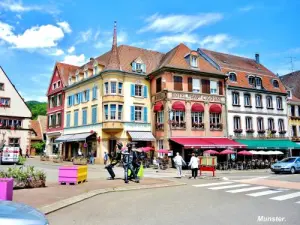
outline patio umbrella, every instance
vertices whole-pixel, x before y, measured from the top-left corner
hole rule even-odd
[[[229,149],[225,149],[227,150],[224,150],[219,153],[220,155],[224,155],[235,154],[235,151]]]
[[[267,155],[267,152],[265,151],[258,151],[257,154],[260,155]]]
[[[253,155],[251,152],[243,150],[243,151],[238,152],[237,154],[240,155],[249,156]]]
[[[248,151],[254,155],[257,155],[259,153],[257,151],[251,150],[253,151]]]
[[[145,152],[148,152],[154,149],[151,147],[143,147],[141,148],[140,149]]]
[[[279,155],[283,155],[284,153],[280,151],[274,151],[274,154]]]
[[[204,153],[213,155],[214,154],[218,154],[220,153],[214,150],[207,150],[202,153]]]
[[[156,152],[161,153],[168,154],[169,150],[165,149],[161,149]]]

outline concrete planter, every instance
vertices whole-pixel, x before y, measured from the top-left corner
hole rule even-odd
[[[12,178],[0,178],[0,200],[12,201],[13,197],[13,191],[14,179]]]
[[[76,184],[84,182],[87,180],[87,166],[61,166],[63,167],[59,167],[59,183],[64,184],[62,183]]]

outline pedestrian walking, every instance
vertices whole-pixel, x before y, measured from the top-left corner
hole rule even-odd
[[[190,168],[191,166],[192,176],[195,180],[198,174],[199,164],[199,160],[195,155],[195,153],[192,153],[192,155],[191,159],[189,163]]]
[[[108,155],[105,151],[104,153],[104,165],[106,165],[108,160]]]
[[[182,176],[182,166],[185,165],[186,165],[186,163],[177,151],[176,156],[173,160],[175,164],[177,170],[177,174],[180,179]]]
[[[29,158],[29,148],[27,146],[26,151],[26,153],[25,158]]]
[[[89,151],[89,162],[90,164],[94,164],[94,152],[93,149],[90,153]]]

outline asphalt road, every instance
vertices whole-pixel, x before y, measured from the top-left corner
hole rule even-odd
[[[185,186],[157,189],[121,192],[100,195],[58,211],[48,215],[49,220],[51,225],[96,225],[100,224],[115,225],[152,225],[156,224],[173,225],[182,224],[235,225],[274,224],[299,225],[300,217],[300,204],[295,202],[300,201],[300,196],[293,198],[280,201],[269,199],[280,194],[275,194],[257,197],[252,197],[245,194],[250,192],[236,193],[229,193],[227,190],[247,188],[245,187],[227,188],[223,185],[209,186],[213,183],[224,183],[224,181],[200,180],[189,180],[185,179],[181,181],[189,183]],[[283,195],[294,193],[300,193],[299,190],[286,190]],[[260,220],[269,219],[265,217],[269,217],[280,222],[272,222],[258,221]],[[212,190],[208,187],[223,187],[226,189]],[[209,185],[206,187],[196,187],[192,185],[204,185]],[[235,185],[242,185],[239,183],[232,183]],[[257,190],[252,192],[259,192],[263,190]],[[251,184],[251,188],[256,187]]]

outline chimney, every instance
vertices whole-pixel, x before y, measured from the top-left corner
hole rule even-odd
[[[255,56],[255,60],[258,65],[260,63],[259,54],[260,53],[256,53]]]

